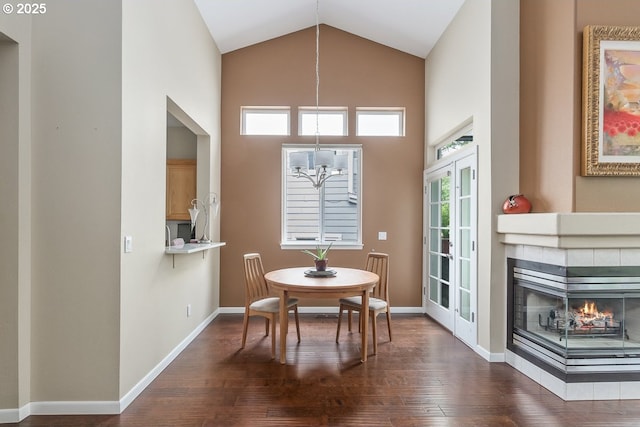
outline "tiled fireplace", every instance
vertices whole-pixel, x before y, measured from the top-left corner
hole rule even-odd
[[[497,223],[502,242],[506,244],[507,282],[507,337],[505,357],[508,363],[565,400],[640,399],[640,214],[526,214],[500,216]]]

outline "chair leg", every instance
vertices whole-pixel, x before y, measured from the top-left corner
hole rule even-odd
[[[274,316],[271,320],[271,358],[275,360],[276,336],[276,330],[275,332],[276,321],[275,317],[277,314],[272,315]],[[267,323],[268,325],[268,320]]]
[[[343,311],[343,305],[341,304],[339,308],[338,320],[336,338],[336,343],[338,343],[339,342],[339,338],[341,326],[341,322]]]
[[[296,304],[293,308],[294,312],[294,315],[296,326],[297,335],[298,343],[301,341],[300,332],[299,322],[298,309],[297,305]]]
[[[245,310],[243,322],[243,329],[242,342],[241,349],[245,348],[248,326],[248,318],[249,318],[247,309]]]
[[[269,334],[269,322],[270,322],[269,318],[265,317],[265,336],[268,336]]]
[[[390,312],[389,309],[386,313],[388,329],[389,337],[389,341],[392,341],[391,324]]]
[[[373,354],[376,355],[377,353],[377,323],[376,321],[377,313],[369,311],[371,312],[369,313],[372,318],[372,329],[373,349]]]

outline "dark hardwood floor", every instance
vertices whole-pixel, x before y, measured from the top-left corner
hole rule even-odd
[[[343,329],[340,343],[335,345],[336,315],[301,315],[302,343],[296,344],[294,327],[290,328],[286,366],[270,359],[270,339],[265,336],[262,318],[253,318],[250,324],[246,348],[240,352],[242,315],[220,315],[200,335],[121,415],[89,416],[31,416],[15,426],[28,426],[382,426],[640,426],[640,401],[599,401],[565,402],[504,363],[488,363],[432,320],[422,315],[392,315],[394,342],[388,342],[384,316],[379,317],[380,343],[378,353],[365,363],[359,363],[359,339],[356,326],[351,334]]]

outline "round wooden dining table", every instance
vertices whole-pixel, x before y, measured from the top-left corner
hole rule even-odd
[[[335,271],[335,275],[327,277],[312,277],[304,273],[314,273],[309,267],[295,267],[272,271],[265,274],[265,278],[270,288],[277,292],[280,299],[279,315],[280,329],[280,364],[286,364],[286,340],[288,328],[288,310],[286,302],[290,296],[321,298],[338,298],[362,295],[362,310],[360,315],[362,344],[361,357],[362,362],[367,361],[367,345],[369,310],[369,294],[379,281],[378,275],[365,270],[337,267],[328,270]]]

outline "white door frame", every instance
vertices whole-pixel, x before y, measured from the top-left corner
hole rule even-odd
[[[477,153],[478,149],[477,145],[444,158],[424,171],[423,232],[423,308],[427,314],[451,331],[454,335],[473,348],[477,345],[477,177]],[[430,192],[429,183],[436,179],[440,179],[448,174],[451,178],[450,205],[450,223],[449,300],[448,309],[429,300],[429,254]],[[465,197],[460,194],[460,173],[464,170],[471,173],[471,186]],[[466,199],[465,205],[466,209],[465,213],[466,223],[461,225],[460,221],[461,217],[462,199]],[[460,273],[462,264],[468,269],[468,274],[463,278]],[[461,296],[463,294],[467,297],[464,305]],[[461,284],[461,279],[465,280],[465,284]],[[463,238],[466,239],[463,246]]]

